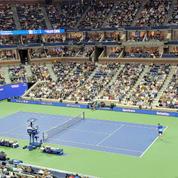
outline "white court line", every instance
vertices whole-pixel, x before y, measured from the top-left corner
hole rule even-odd
[[[70,128],[67,130],[81,132],[90,133],[103,134],[107,135],[111,133],[109,131],[107,132],[105,132],[94,131],[90,130],[92,131],[82,130]]]
[[[108,134],[107,135],[112,133],[102,132],[91,131],[93,130],[89,131],[76,129],[70,128],[67,129],[71,131],[76,131],[80,132],[89,133],[104,134]],[[124,125],[127,127],[132,127],[141,128],[153,130],[156,130],[157,129],[156,125],[155,127],[144,126],[140,125],[141,126],[137,125],[139,126],[135,125],[131,125],[127,124],[129,125],[125,124],[121,124]]]
[[[115,133],[125,126],[125,124],[123,124],[118,128],[114,130],[114,131],[109,134],[104,138],[95,145],[98,146],[109,138]]]
[[[69,128],[69,129],[67,130],[80,132],[89,133],[102,134],[108,134],[105,132],[98,132],[92,131],[82,130]]]
[[[144,128],[152,129],[157,128],[157,126],[152,124],[137,123],[133,123],[129,122],[118,121],[104,120],[99,120],[88,118],[86,118],[87,122],[91,122],[89,121],[93,122],[100,121],[98,122],[103,121],[106,123],[108,122],[111,123],[116,123],[114,122],[122,124],[123,126],[123,124],[129,127],[133,127]]]
[[[13,128],[6,131],[0,132],[0,136],[2,134],[4,134],[2,135],[11,133],[16,130],[21,129],[25,126],[23,125],[18,126],[20,127]]]
[[[122,151],[120,150],[134,152],[138,153],[142,153],[142,151],[129,149],[123,148],[118,148],[120,147],[116,148],[118,147],[103,146],[99,145],[101,146],[97,145],[84,143],[71,141],[62,140],[60,139],[61,140],[55,139],[49,139],[54,141],[57,140],[55,141],[60,141],[68,143],[79,144],[86,146],[92,146],[100,148],[106,148],[111,149],[118,150]],[[93,150],[95,149],[91,149],[89,150]],[[69,146],[71,145],[66,145]],[[101,151],[103,150],[98,150]],[[128,155],[130,154],[125,154]],[[79,148],[81,148],[80,146]],[[106,152],[108,152],[107,150]],[[122,154],[121,152],[120,154]]]
[[[143,156],[150,148],[158,139],[159,138],[159,134],[153,141],[145,150],[139,157],[142,158],[140,157],[144,157]],[[166,128],[164,129],[164,133],[168,127],[167,125]]]
[[[143,126],[143,124],[132,125],[126,124],[124,125],[127,127],[132,127],[141,128],[153,130],[157,129],[157,126],[154,127],[154,125],[147,126]]]
[[[132,127],[141,128],[153,130],[156,130],[158,128],[154,125],[146,126],[141,125],[143,124],[137,125],[123,124],[121,125],[125,125],[127,127]],[[80,132],[89,133],[104,134],[108,134],[107,135],[112,133],[103,132],[91,131],[89,131],[76,129],[70,128],[67,129],[71,131],[76,131]],[[154,127],[149,127],[152,126]]]

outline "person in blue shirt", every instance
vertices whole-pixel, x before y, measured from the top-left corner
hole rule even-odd
[[[157,128],[158,130],[158,134],[161,135],[163,134],[163,127],[159,122]]]

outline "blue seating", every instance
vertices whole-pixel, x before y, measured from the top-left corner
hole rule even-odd
[[[162,56],[162,58],[178,58],[178,54],[170,53],[164,53]]]

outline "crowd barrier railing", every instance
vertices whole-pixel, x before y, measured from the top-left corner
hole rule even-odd
[[[126,105],[116,105],[116,106],[112,108],[108,106],[104,107],[100,107],[96,109],[100,110],[104,110],[120,112],[135,113],[140,114],[157,115],[163,116],[178,117],[178,112],[175,110],[177,109],[170,109],[170,110],[166,108],[155,108],[149,109],[151,108],[145,109],[139,109],[138,107],[134,106],[135,107],[130,106],[130,107]],[[45,99],[47,100],[39,99],[33,99],[33,100],[28,98],[24,98],[22,99],[11,99],[11,102],[27,104],[31,104],[46,105],[62,107],[67,107],[88,109],[90,108],[88,103],[85,102],[81,103],[69,102],[71,103],[65,102],[67,101],[61,102],[57,100],[51,100]]]

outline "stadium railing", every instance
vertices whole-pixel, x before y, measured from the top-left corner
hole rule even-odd
[[[81,174],[79,173],[71,172],[63,170],[54,169],[40,166],[28,164],[22,163],[19,165],[25,166],[29,166],[33,168],[41,169],[45,170],[46,169],[52,172],[63,173],[63,174],[76,175],[77,174],[82,177],[87,178],[99,178],[94,176]]]
[[[131,105],[118,104],[118,101],[116,100],[105,100],[99,99],[95,101],[103,102],[108,105],[113,104],[111,103],[115,103],[117,107],[123,108],[134,109],[139,109],[139,106]],[[53,102],[60,103],[60,100],[53,99],[39,98],[33,98],[33,99],[29,97],[22,97],[23,100],[28,100],[39,101],[46,102],[46,106],[47,105],[49,101],[49,103]],[[166,108],[158,107],[144,107],[141,109],[151,110],[155,110],[165,112],[177,112],[177,109]],[[76,105],[74,104],[81,105],[79,104],[84,105],[88,105],[89,103],[90,102],[86,102],[78,101],[76,104],[76,101],[67,100],[63,100],[62,103],[67,104],[72,104],[74,106]]]

